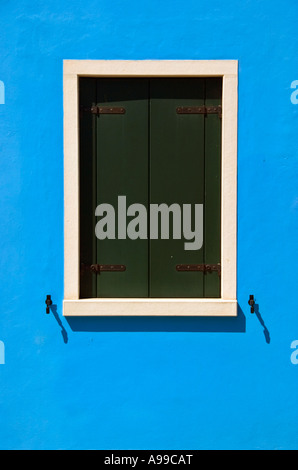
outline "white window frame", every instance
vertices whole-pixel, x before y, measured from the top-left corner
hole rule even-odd
[[[167,61],[143,60],[137,61],[65,60],[63,66],[64,116],[64,287],[63,316],[237,316],[237,186],[237,125],[238,103],[238,60],[217,60],[203,61],[197,60]],[[221,298],[160,299],[142,298],[102,298],[80,299],[80,278],[79,265],[80,255],[79,232],[79,100],[79,77],[223,77],[222,154],[221,208]]]

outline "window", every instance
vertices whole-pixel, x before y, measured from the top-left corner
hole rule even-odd
[[[237,61],[64,61],[65,170],[65,288],[64,315],[212,315],[236,316],[237,312],[236,287],[236,177],[237,145]],[[119,234],[118,219],[127,214],[126,225],[137,214],[136,205],[145,209],[145,233],[136,237]],[[152,210],[161,204],[172,209],[164,215],[173,223],[170,234],[162,239],[160,211],[157,219],[159,226],[158,236],[152,236]],[[120,211],[111,213],[112,236],[95,236],[99,216],[104,214],[96,208],[118,208],[120,202]],[[201,211],[193,212],[193,207],[202,208],[202,241],[191,223]],[[180,237],[174,235],[174,218],[179,217]]]

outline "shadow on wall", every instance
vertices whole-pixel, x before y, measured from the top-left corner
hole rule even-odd
[[[68,335],[66,329],[65,329],[61,320],[58,314],[57,310],[57,306],[56,304],[52,304],[50,307],[51,312],[52,310],[53,315],[61,329],[61,333],[65,344],[68,343]]]
[[[177,332],[187,332],[246,333],[246,317],[238,304],[238,317],[140,317],[64,317],[72,331],[79,332]],[[254,312],[264,330],[263,330],[266,343],[270,344],[271,340],[269,331],[260,313],[259,304],[255,303],[254,308]],[[50,308],[60,328],[64,343],[68,344],[68,334],[57,312],[57,305],[53,304]]]
[[[270,339],[270,334],[268,330],[260,313],[259,308],[259,304],[255,303],[254,308],[254,312],[260,323],[264,329],[264,332],[265,340],[267,344],[270,344],[271,338]]]
[[[217,332],[244,333],[246,330],[246,319],[240,307],[238,306],[238,317],[225,317],[221,318],[217,317],[65,317],[72,331],[113,332]]]

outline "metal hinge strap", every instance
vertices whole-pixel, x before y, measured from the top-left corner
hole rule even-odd
[[[95,264],[89,265],[81,264],[81,272],[87,271],[92,272],[97,274],[101,272],[122,272],[126,270],[126,266],[124,265],[107,265]]]
[[[220,277],[221,273],[221,264],[219,263],[217,264],[199,264],[187,265],[181,264],[176,266],[176,270],[180,272],[203,272],[204,274],[215,271],[217,272]]]
[[[89,113],[98,115],[103,114],[125,114],[126,111],[124,107],[120,107],[102,106],[95,106],[87,107],[81,106],[83,107],[80,107],[81,112],[89,112]]]
[[[202,114],[206,115],[211,114],[218,114],[219,117],[222,117],[222,106],[207,106],[201,105],[203,106],[195,106],[177,107],[176,110],[177,114]]]

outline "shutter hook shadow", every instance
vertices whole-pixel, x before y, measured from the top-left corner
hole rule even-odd
[[[66,329],[65,329],[59,316],[57,310],[57,306],[56,304],[52,304],[50,307],[50,309],[52,312],[58,324],[61,328],[61,332],[63,339],[64,343],[67,344],[68,342],[68,335]]]
[[[265,324],[263,319],[260,313],[259,308],[259,304],[255,303],[254,306],[254,312],[256,315],[260,323],[264,329],[264,333],[265,339],[267,344],[270,344],[271,340],[269,331]]]

